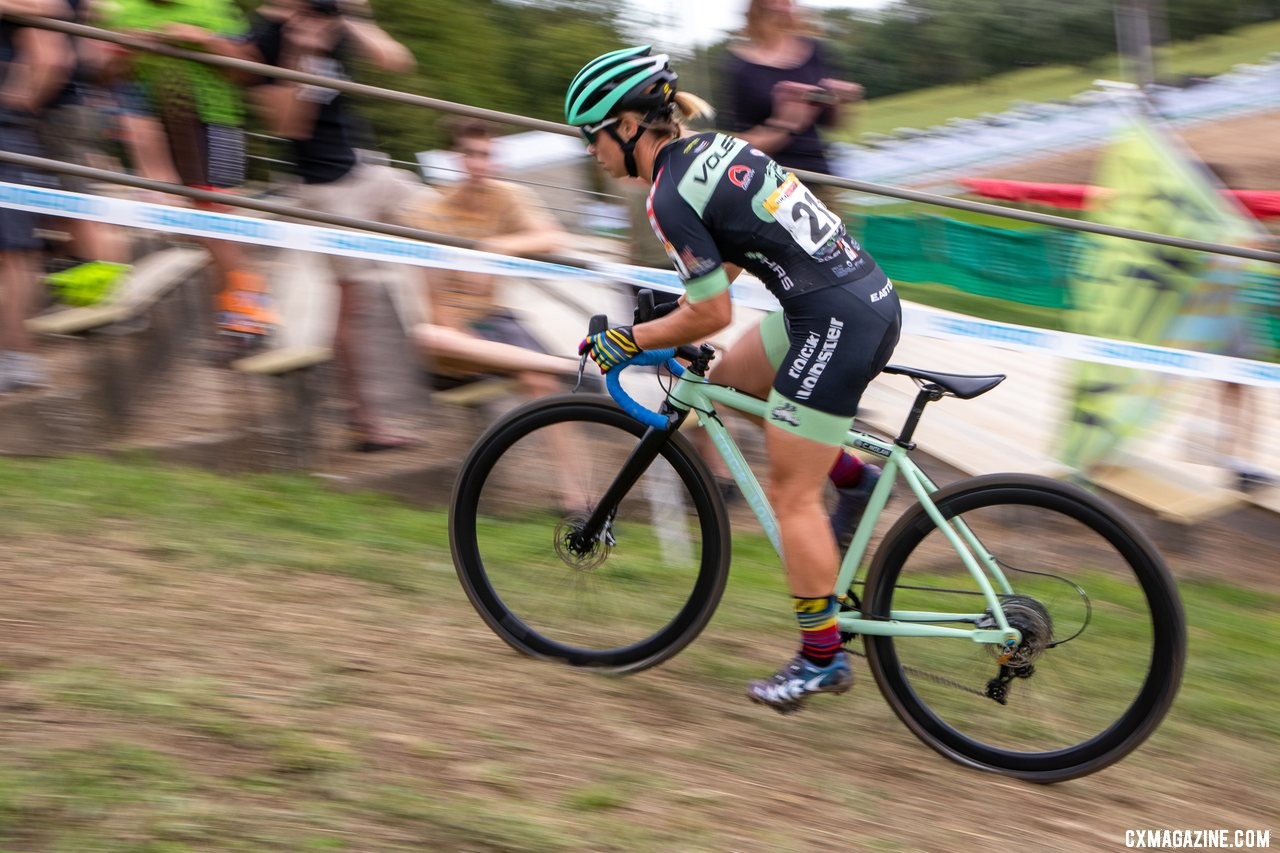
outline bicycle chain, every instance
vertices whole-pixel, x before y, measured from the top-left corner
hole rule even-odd
[[[946,687],[951,687],[963,692],[972,694],[982,698],[989,698],[986,693],[958,681],[910,666],[902,665],[901,669],[909,674],[919,676]],[[846,647],[846,651],[855,656],[862,658],[867,658],[866,653]]]

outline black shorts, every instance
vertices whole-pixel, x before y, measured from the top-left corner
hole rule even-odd
[[[35,234],[38,215],[29,211],[0,207],[0,251],[31,251],[41,248],[42,244]],[[31,156],[42,156],[34,132],[29,123],[8,122],[0,113],[0,150]],[[47,174],[39,173],[17,165],[2,163],[0,167],[0,181],[11,183],[45,187],[52,186],[52,181]]]
[[[856,281],[814,291],[788,300],[784,310],[764,318],[760,330],[767,355],[777,370],[770,399],[771,411],[783,407],[777,418],[769,417],[784,428],[825,443],[839,444],[848,421],[856,414],[863,392],[874,377],[887,365],[901,333],[901,306],[892,282],[879,270]]]

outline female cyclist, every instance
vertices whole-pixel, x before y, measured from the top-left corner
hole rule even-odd
[[[649,220],[685,282],[685,293],[663,316],[632,326],[616,326],[581,342],[604,373],[643,351],[701,341],[731,323],[730,284],[744,268],[762,280],[782,305],[719,358],[711,379],[768,400],[764,429],[768,463],[767,486],[780,526],[783,560],[801,632],[800,653],[771,677],[750,682],[748,697],[784,712],[798,710],[810,693],[847,691],[854,680],[847,653],[841,651],[834,586],[839,560],[836,537],[851,534],[879,472],[842,449],[843,441],[866,385],[886,364],[899,338],[901,312],[895,289],[871,257],[847,233],[842,223],[796,177],[744,140],[714,132],[689,134],[684,121],[711,113],[703,99],[679,91],[667,57],[644,46],[612,51],[588,63],[570,83],[565,104],[567,123],[579,127],[600,167],[615,177],[638,177],[650,183]],[[828,476],[841,492],[835,513],[828,519],[821,494]],[[787,121],[785,108],[775,121]]]

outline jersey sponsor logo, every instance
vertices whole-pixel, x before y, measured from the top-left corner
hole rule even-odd
[[[835,318],[830,318],[829,326],[824,340],[821,349],[812,355],[812,360],[807,372],[801,380],[801,386],[796,393],[796,398],[800,400],[806,400],[811,397],[827,365],[834,357],[841,335],[844,323]],[[816,335],[810,334],[810,340],[815,339]]]
[[[891,451],[885,448],[874,445],[863,439],[857,439],[852,443],[855,448],[870,452],[887,458],[891,456]]]
[[[729,136],[722,136],[718,149],[701,161],[698,172],[693,179],[696,183],[706,184],[717,169],[725,157],[733,152],[739,140]]]
[[[883,287],[870,295],[870,301],[874,303],[886,298],[894,291],[894,286],[891,280]]]
[[[788,375],[794,379],[800,379],[821,342],[821,338],[815,333],[810,332],[796,359],[794,359]]]
[[[747,189],[755,174],[755,169],[744,165],[739,164],[731,167],[728,171],[729,180],[735,185],[743,189]]]
[[[699,153],[707,148],[709,144],[708,140],[704,138],[696,138],[683,148],[683,154]]]
[[[759,252],[754,251],[747,253],[746,257],[755,261],[766,267],[776,275],[779,283],[784,292],[788,292],[795,286],[793,281],[789,276],[785,268],[780,264],[776,262]]]
[[[801,425],[797,413],[797,408],[793,404],[787,403],[775,407],[770,413],[770,419],[776,421],[787,424],[798,429]]]
[[[682,267],[687,273],[686,278],[697,278],[712,271],[720,265],[717,261],[698,257],[688,246],[678,252],[678,258]]]

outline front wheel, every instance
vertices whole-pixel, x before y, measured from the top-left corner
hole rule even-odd
[[[944,487],[932,497],[943,518],[965,525],[994,559],[1012,590],[994,584],[1007,620],[1022,633],[1022,643],[1012,652],[962,639],[870,635],[865,639],[870,667],[885,698],[909,728],[935,750],[962,764],[1042,783],[1062,781],[1100,770],[1125,756],[1152,733],[1171,705],[1180,683],[1185,658],[1186,635],[1182,606],[1173,581],[1153,544],[1107,503],[1076,486],[1040,477],[1004,474],[975,478]],[[867,578],[863,615],[871,619],[923,619],[919,614],[970,614],[981,627],[993,627],[990,611],[953,547],[919,504],[907,512],[887,534]]]
[[[707,625],[726,584],[730,555],[729,525],[722,501],[705,466],[682,436],[667,436],[656,457],[626,494],[601,534],[586,547],[573,538],[637,446],[646,429],[605,398],[564,395],[545,398],[518,409],[493,425],[478,441],[459,470],[449,516],[450,543],[457,573],[473,605],[491,628],[512,647],[531,656],[617,672],[637,671],[665,660],[687,645]]]

